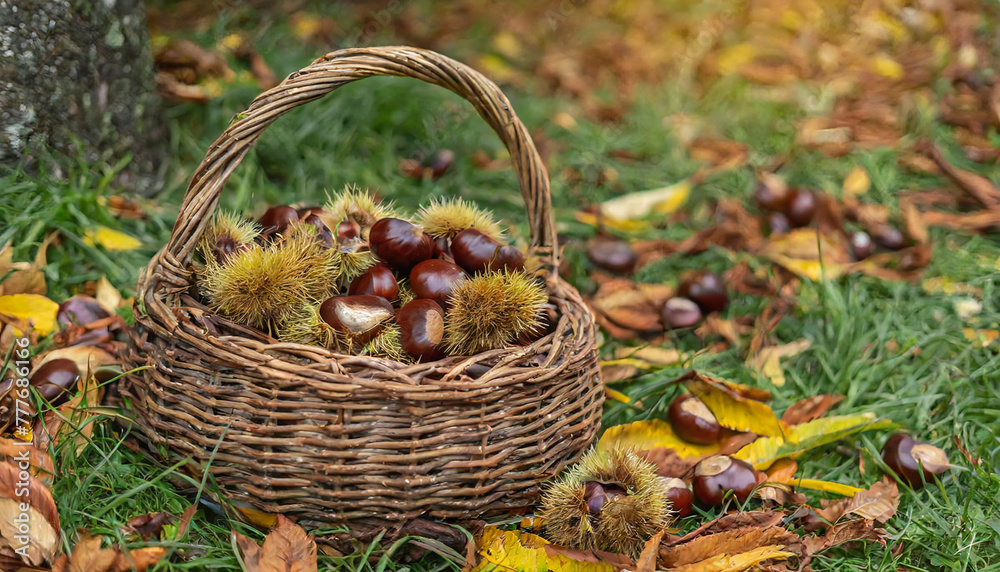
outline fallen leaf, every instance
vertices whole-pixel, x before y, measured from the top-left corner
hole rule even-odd
[[[675,212],[683,205],[691,191],[691,182],[686,179],[669,186],[650,190],[634,192],[614,198],[601,204],[600,211],[603,216],[611,219],[624,220],[630,220],[642,218],[651,214],[658,214],[663,215]]]
[[[749,366],[771,381],[772,384],[778,387],[784,386],[785,382],[784,374],[779,359],[795,356],[809,348],[810,344],[809,340],[803,339],[783,345],[763,348],[748,359]]]
[[[971,342],[974,347],[987,347],[1000,337],[1000,332],[996,329],[976,329],[967,327],[962,329],[964,337]]]
[[[832,482],[813,479],[798,479],[793,482],[794,486],[803,489],[814,490],[832,493],[847,497],[852,497],[865,489],[839,483]]]
[[[611,384],[629,380],[634,378],[641,374],[643,370],[627,360],[611,360],[600,362],[601,372],[601,379],[606,384]]]
[[[762,562],[769,560],[783,560],[793,557],[796,553],[783,551],[784,545],[771,545],[740,553],[730,555],[722,554],[700,562],[673,568],[672,572],[739,572],[753,568]]]
[[[234,531],[232,533],[243,553],[242,557],[248,572],[309,572],[318,570],[316,541],[305,533],[303,529],[280,513],[277,517],[277,526],[272,529],[265,538],[263,545],[259,546],[252,540]]]
[[[648,450],[640,450],[636,453],[656,466],[658,474],[665,477],[690,478],[690,472],[697,463],[710,455],[703,455],[691,457],[682,457],[672,448],[661,447]],[[712,454],[732,454],[755,440],[758,436],[752,433],[735,433],[720,440],[718,447]]]
[[[892,425],[891,420],[877,420],[873,413],[866,413],[822,418],[801,424],[786,429],[783,434],[761,438],[740,450],[734,456],[746,461],[761,470],[765,469],[778,459],[785,457],[796,458],[807,451],[839,440],[850,435],[863,431],[886,428]]]
[[[783,428],[770,407],[760,401],[747,396],[747,394],[760,396],[759,390],[703,374],[694,373],[693,377],[690,373],[683,381],[688,390],[701,399],[716,418],[720,425],[737,431],[750,432],[766,436],[777,436],[783,434]],[[771,394],[763,392],[769,398]]]
[[[33,328],[39,335],[44,336],[56,331],[57,323],[58,304],[42,295],[34,294],[14,294],[0,296],[0,323],[7,323],[21,330],[26,331]]]
[[[117,358],[106,350],[99,346],[72,346],[63,348],[58,348],[37,356],[35,366],[36,368],[50,361],[57,359],[67,359],[73,361],[82,375],[95,372],[100,367],[117,363]],[[90,402],[90,406],[98,403]]]
[[[165,525],[173,521],[175,517],[169,513],[161,512],[143,514],[133,518],[123,527],[123,532],[127,534],[135,534],[139,536],[144,540],[148,540],[155,537],[159,539]]]
[[[685,441],[676,435],[668,422],[656,419],[652,419],[611,427],[606,430],[597,443],[598,451],[606,452],[614,448],[624,448],[640,451],[662,448],[674,450],[679,457],[699,457],[714,454],[719,450],[719,444],[703,445],[695,444]]]
[[[36,478],[29,473],[24,480],[19,466],[12,460],[0,462],[0,538],[12,547],[20,548],[24,551],[18,553],[26,563],[37,566],[45,562],[51,562],[59,550],[60,530],[60,521],[55,503],[50,491]],[[26,535],[21,526],[25,524],[28,528]],[[23,520],[23,514],[28,516],[27,524]],[[26,543],[18,539],[27,537]]]
[[[837,278],[850,270],[850,261],[843,239],[838,236],[823,235],[814,229],[800,228],[787,233],[771,237],[762,252],[763,256],[796,274],[814,281]]]
[[[660,310],[640,290],[639,286],[629,280],[621,279],[612,279],[601,286],[590,301],[591,305],[596,312],[617,326],[640,333],[648,334],[662,332],[663,328],[660,318]]]
[[[118,555],[117,551],[109,548],[101,549],[102,537],[85,537],[77,543],[68,561],[68,565],[65,569],[69,572],[108,572]]]
[[[855,166],[848,174],[845,178],[843,185],[843,192],[845,196],[856,197],[866,193],[870,187],[870,179],[866,170],[861,166]]]
[[[108,572],[144,572],[156,564],[167,554],[168,550],[166,547],[145,547],[122,552],[118,552]]]
[[[635,572],[656,572],[657,566],[658,549],[666,531],[662,530],[651,537],[646,543],[634,567]]]
[[[668,567],[675,567],[687,565],[709,559],[718,555],[737,554],[761,547],[776,544],[787,544],[798,539],[795,535],[784,528],[779,526],[738,528],[697,537],[688,542],[675,546],[661,548],[660,552],[661,564]]]
[[[861,540],[876,542],[884,546],[886,533],[885,529],[876,526],[872,520],[855,520],[830,527],[823,536],[809,536],[804,538],[802,542],[809,554],[815,554],[846,542]]]
[[[16,294],[34,294],[45,295],[47,288],[43,271],[47,263],[47,248],[59,235],[54,232],[47,235],[40,246],[32,263],[12,262],[13,250],[9,243],[0,248],[0,296]]]
[[[652,366],[670,366],[679,364],[691,359],[695,356],[691,354],[684,354],[680,350],[673,348],[667,348],[655,346],[646,346],[638,348],[617,348],[615,351],[615,357],[621,359],[632,359],[639,360]]]
[[[853,497],[834,501],[820,501],[824,508],[816,510],[817,514],[831,523],[835,523],[847,516],[853,515],[880,523],[884,523],[896,513],[899,503],[899,493],[897,483],[886,476],[882,481],[877,482],[868,489],[856,493]]]
[[[698,138],[688,143],[688,151],[691,157],[696,160],[707,162],[713,165],[715,172],[739,167],[747,163],[749,149],[745,144],[721,139]]]
[[[580,561],[572,559],[565,550],[557,552],[550,557],[546,548],[549,544],[544,538],[533,534],[518,531],[502,530],[494,526],[486,526],[476,542],[481,560],[472,572],[482,572],[496,570],[560,570],[568,572],[611,572],[615,569],[609,563],[588,561]]]
[[[784,458],[778,460],[769,467],[766,472],[768,482],[772,482],[790,484],[794,479],[794,475],[798,468],[797,462],[793,459],[788,458]]]
[[[830,394],[820,394],[805,398],[789,406],[783,414],[781,420],[789,427],[793,427],[800,424],[820,418],[824,415],[836,404],[843,400],[845,396]]]
[[[139,249],[142,245],[142,242],[135,238],[125,233],[103,226],[98,226],[96,229],[87,231],[83,239],[85,244],[91,246],[95,246],[99,245],[110,251],[123,251]]]
[[[103,276],[97,281],[96,286],[95,298],[99,305],[107,311],[110,315],[115,315],[122,304],[123,299],[120,293],[108,280],[105,276]]]

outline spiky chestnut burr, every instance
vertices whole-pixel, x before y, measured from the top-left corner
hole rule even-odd
[[[219,212],[214,217],[211,225],[203,233],[198,244],[198,249],[204,259],[214,258],[216,262],[223,264],[235,253],[248,247],[260,233],[262,229],[256,222],[245,219],[235,213],[225,212]]]
[[[328,195],[328,200],[324,207],[324,212],[318,215],[329,228],[339,231],[341,222],[352,221],[357,223],[360,228],[360,236],[367,240],[369,228],[379,219],[398,216],[391,202],[386,203],[376,199],[368,190],[362,190],[355,186],[347,185],[344,190],[333,195]]]
[[[212,309],[241,323],[257,327],[268,332],[273,332],[279,323],[308,303],[323,299],[335,292],[339,271],[333,256],[336,249],[326,249],[316,240],[315,229],[309,225],[300,224],[290,226],[285,237],[266,245],[253,244],[231,256],[226,264],[219,264],[213,257],[207,260],[199,275],[199,289]]]
[[[495,241],[500,241],[503,235],[499,225],[494,219],[492,212],[480,208],[473,203],[459,198],[437,200],[432,198],[429,205],[420,209],[414,218],[415,222],[430,236],[435,239],[442,238],[450,239],[463,230],[470,228],[478,229]]]
[[[521,272],[502,272],[486,271],[459,283],[453,288],[446,320],[446,349],[450,355],[471,355],[492,349],[507,347],[516,341],[519,335],[533,331],[539,324],[548,296],[541,284]]]
[[[590,451],[560,478],[549,485],[543,492],[541,514],[546,520],[545,533],[555,544],[580,549],[596,549],[617,552],[634,557],[640,553],[647,538],[663,529],[670,521],[671,506],[664,493],[664,489],[653,465],[628,450],[616,449],[607,452]]]
[[[401,344],[401,334],[399,325],[390,325],[385,328],[362,348],[361,354],[385,358],[404,363],[411,363],[414,361],[408,353],[403,348]]]
[[[279,339],[284,342],[318,346],[329,349],[334,345],[335,337],[335,330],[323,320],[319,313],[319,305],[315,303],[310,303],[302,306],[284,318],[278,325],[277,331]]]

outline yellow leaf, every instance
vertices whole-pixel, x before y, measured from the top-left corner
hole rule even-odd
[[[609,451],[614,448],[632,449],[638,451],[660,448],[673,449],[681,458],[695,457],[715,454],[719,449],[719,444],[705,445],[700,445],[687,442],[676,435],[668,422],[654,419],[650,420],[640,421],[608,428],[601,437],[597,445],[597,450],[603,452]]]
[[[717,68],[719,73],[723,76],[741,72],[744,66],[754,60],[757,55],[755,46],[751,43],[742,43],[725,48],[719,52],[717,59]]]
[[[786,429],[784,434],[759,439],[741,449],[733,456],[745,460],[759,470],[764,470],[777,459],[785,457],[796,458],[806,451],[837,441],[849,435],[863,431],[890,427],[892,423],[888,420],[877,420],[872,413],[847,415],[821,418]]]
[[[845,178],[843,185],[843,190],[844,196],[855,197],[859,196],[867,192],[870,187],[870,179],[864,167],[855,166],[848,174]]]
[[[795,553],[783,551],[784,545],[768,545],[746,552],[732,555],[722,554],[695,563],[673,568],[672,572],[741,572],[752,568],[766,560],[786,560]]]
[[[691,190],[691,183],[686,179],[666,187],[630,193],[615,198],[600,204],[600,211],[604,217],[621,221],[645,217],[652,213],[661,214],[670,214],[676,211],[682,205],[689,195]]]
[[[625,394],[619,391],[606,387],[605,389],[606,397],[626,404],[630,403],[631,399]]]
[[[91,246],[99,245],[110,251],[136,250],[142,246],[141,241],[125,233],[103,226],[98,226],[97,229],[92,231],[88,230],[84,238],[84,242]]]
[[[629,234],[638,232],[649,228],[650,224],[646,221],[621,220],[599,217],[594,214],[580,211],[576,213],[575,217],[577,221],[592,226],[602,225],[608,228]]]
[[[645,363],[647,367],[676,365],[684,362],[698,354],[685,354],[674,348],[667,348],[655,346],[645,346],[638,348],[620,348],[615,351],[615,357],[624,359],[627,358]]]
[[[819,234],[815,229],[803,228],[771,238],[763,250],[763,256],[799,275],[814,281],[839,277],[851,269],[846,248],[840,239]]]
[[[899,63],[885,55],[878,55],[873,62],[873,66],[876,73],[891,79],[901,79],[904,75],[904,69]]]
[[[501,31],[493,38],[493,46],[496,51],[507,58],[516,58],[522,53],[523,46],[517,36],[509,31]]]
[[[963,328],[963,334],[966,338],[968,340],[972,342],[974,347],[986,347],[996,340],[1000,335],[1000,331],[993,329],[986,329],[978,330],[971,328]]]
[[[33,327],[38,334],[44,336],[56,330],[58,324],[56,319],[59,305],[47,297],[36,294],[14,294],[10,295],[0,296],[0,322],[9,323],[19,330],[25,331]]]
[[[95,298],[100,306],[112,315],[116,314],[119,307],[121,307],[123,298],[120,293],[110,282],[104,275],[97,282],[96,287]]]
[[[814,490],[833,493],[848,497],[852,497],[859,492],[865,489],[837,483],[812,479],[800,479],[792,482],[798,488],[803,489]]]
[[[481,560],[472,572],[532,572],[546,570],[554,572],[610,572],[614,569],[610,564],[575,561],[564,555],[549,558],[544,547],[549,543],[539,536],[524,532],[502,530],[494,526],[487,526],[476,540],[476,544]]]
[[[771,409],[765,403],[743,396],[732,388],[740,388],[738,383],[727,387],[726,381],[703,375],[698,375],[684,382],[688,389],[701,400],[715,416],[720,425],[737,431],[750,432],[766,436],[782,435],[783,430],[782,425]]]
[[[810,341],[804,339],[779,346],[774,346],[761,349],[756,355],[748,359],[750,366],[772,382],[775,386],[780,387],[784,385],[786,381],[780,363],[780,359],[797,355],[809,347]]]

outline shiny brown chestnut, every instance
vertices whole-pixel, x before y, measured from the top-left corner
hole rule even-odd
[[[789,191],[788,202],[785,212],[789,222],[792,227],[800,227],[805,226],[812,222],[816,211],[816,198],[811,190],[798,188]]]
[[[615,273],[627,275],[634,273],[638,260],[638,256],[628,243],[622,240],[611,238],[599,238],[591,241],[587,246],[586,253],[589,260],[597,266]]]
[[[748,498],[757,485],[756,474],[752,466],[742,460],[733,458],[727,455],[714,455],[703,460],[696,465],[692,484],[694,494],[699,501],[709,506],[718,506],[723,502],[727,494],[731,491],[736,499],[742,503]]]
[[[395,218],[384,218],[377,221],[369,231],[369,242],[372,252],[380,259],[395,270],[407,271],[420,262],[432,257],[434,250],[433,240],[418,227],[407,221]]]
[[[591,515],[598,516],[606,503],[618,497],[627,495],[627,492],[621,487],[612,483],[602,483],[595,481],[588,481],[584,483],[584,500],[586,501],[588,511]]]
[[[767,211],[783,212],[787,207],[789,200],[788,188],[783,185],[779,186],[769,185],[761,181],[755,189],[753,195],[754,200],[758,207]]]
[[[109,317],[110,315],[97,301],[95,298],[84,295],[76,295],[62,302],[58,307],[57,318],[58,322],[63,325],[75,324],[80,325],[88,324],[95,321]]]
[[[319,215],[324,213],[323,207],[319,206],[311,206],[297,209],[296,212],[300,220],[304,220],[309,216],[313,214]]]
[[[396,317],[400,330],[400,344],[405,351],[420,362],[432,361],[443,358],[445,354],[440,346],[444,336],[444,311],[438,303],[432,300],[418,298],[409,302],[400,309]]]
[[[704,444],[711,444],[717,441],[721,431],[721,427],[716,418],[704,403],[694,395],[687,393],[678,396],[671,404],[668,410],[668,420],[675,433],[682,439],[691,443]]]
[[[445,260],[449,262],[455,262],[451,250],[450,239],[446,236],[441,236],[434,240],[434,252],[433,257],[437,259]]]
[[[507,271],[509,272],[523,270],[525,262],[525,257],[521,250],[513,246],[506,245],[500,247],[496,252],[495,256],[489,267],[493,271]]]
[[[681,282],[677,291],[677,296],[691,299],[706,313],[714,311],[722,311],[728,306],[729,298],[725,288],[719,276],[709,270],[704,270],[686,276]]]
[[[881,224],[872,229],[872,238],[876,244],[890,250],[901,250],[906,244],[906,238],[900,230],[888,224]]]
[[[850,237],[850,244],[856,261],[864,260],[873,254],[874,247],[872,239],[865,231],[860,231],[853,233]]]
[[[665,491],[664,495],[671,503],[673,514],[675,518],[684,518],[692,512],[693,494],[687,483],[678,478],[658,477]]]
[[[466,275],[463,269],[457,265],[443,260],[429,259],[419,263],[410,271],[409,278],[410,286],[417,298],[435,300],[445,308],[449,307],[447,301],[454,288]]]
[[[939,448],[929,444],[917,441],[903,433],[896,433],[889,438],[882,449],[882,459],[895,474],[915,490],[921,489],[925,482],[932,482],[936,476],[942,473],[950,467],[946,454]]]
[[[501,246],[498,242],[476,228],[470,228],[459,232],[452,240],[451,251],[456,264],[468,272],[473,273],[489,268]]]
[[[334,244],[334,241],[332,233],[325,223],[315,214],[310,214],[302,220],[306,223],[311,225],[316,228],[318,240],[328,248],[332,248]]]
[[[352,280],[348,288],[348,295],[366,295],[377,296],[390,301],[395,299],[399,292],[399,284],[390,268],[382,264],[377,264]]]
[[[75,390],[75,386],[80,376],[80,372],[76,363],[72,360],[59,358],[48,361],[39,366],[29,379],[30,385],[36,389],[44,400],[54,405],[58,405],[67,399],[70,394]]]
[[[348,335],[355,341],[359,343],[366,343],[376,336],[394,316],[394,310],[392,306],[386,299],[371,295],[332,296],[321,304],[319,313],[322,319],[333,328]]]
[[[291,223],[299,220],[298,212],[292,207],[285,205],[280,205],[269,208],[259,220],[260,225],[268,232],[281,232]]]
[[[361,228],[359,223],[350,219],[341,222],[337,225],[336,234],[336,239],[339,244],[343,244],[349,241],[359,238],[361,235]]]
[[[673,329],[685,328],[693,326],[700,322],[703,316],[700,308],[695,302],[687,298],[679,297],[675,297],[667,300],[661,312],[664,323],[668,328]]]

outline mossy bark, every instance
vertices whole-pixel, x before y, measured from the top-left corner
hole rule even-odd
[[[131,156],[116,182],[124,189],[150,195],[161,189],[167,139],[159,101],[154,92],[154,68],[144,7],[140,0],[0,0],[0,164],[32,166],[41,155],[54,151],[73,162],[82,157],[90,163],[116,164]],[[59,160],[49,168],[62,169]]]

